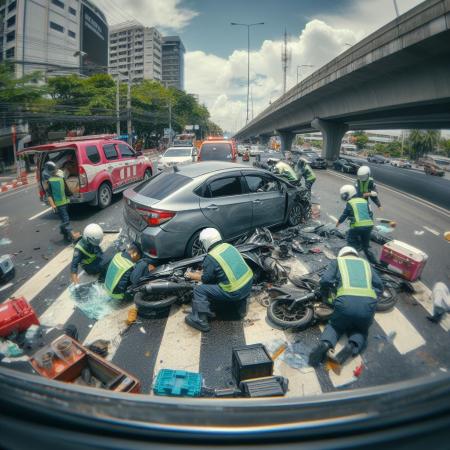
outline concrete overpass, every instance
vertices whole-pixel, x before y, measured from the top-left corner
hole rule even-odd
[[[342,138],[347,130],[430,128],[450,128],[450,0],[427,0],[359,42],[292,88],[251,121],[234,136],[238,139],[258,138],[263,142],[273,135],[279,135],[283,152],[289,149],[296,134],[320,130],[324,138],[323,156],[330,160],[338,157]]]

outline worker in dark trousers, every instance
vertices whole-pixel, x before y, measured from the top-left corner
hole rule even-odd
[[[357,172],[357,181],[355,185],[357,192],[357,196],[369,200],[369,199],[379,208],[381,208],[381,203],[379,199],[377,189],[375,185],[374,179],[370,176],[371,174],[370,168],[367,166],[361,166]]]
[[[142,278],[146,277],[155,267],[153,264],[149,263],[149,259],[143,257],[143,253],[140,247],[137,243],[131,243],[125,251],[116,254],[109,264],[106,275],[104,284],[106,292],[112,299],[123,300],[131,300],[132,296],[126,293],[128,288],[138,284]]]
[[[206,332],[210,330],[208,318],[214,316],[209,306],[213,301],[224,302],[240,302],[239,308],[241,316],[245,315],[247,299],[251,291],[253,280],[253,272],[237,249],[228,243],[223,242],[219,231],[214,228],[207,228],[201,231],[199,238],[205,249],[208,253],[203,262],[203,270],[196,272],[186,272],[185,277],[203,283],[195,286],[193,294],[192,311],[185,320],[188,325],[201,331]]]
[[[318,366],[324,360],[328,350],[334,348],[341,336],[346,333],[349,341],[338,354],[330,359],[341,365],[351,356],[356,356],[364,349],[367,339],[368,332],[374,318],[377,301],[377,297],[381,296],[383,291],[383,284],[377,273],[373,270],[368,262],[358,256],[358,252],[353,247],[345,247],[340,250],[337,260],[331,261],[320,281],[321,295],[325,298],[330,298],[330,294],[337,288],[334,302],[334,311],[320,338],[319,344],[311,353],[309,357],[309,364],[314,367]]]
[[[47,183],[47,193],[48,201],[54,212],[58,214],[61,220],[60,231],[64,238],[68,242],[72,242],[79,238],[79,233],[74,233],[71,226],[68,208],[72,194],[64,179],[62,171],[57,171],[54,163],[53,166],[45,167],[49,172],[50,176]]]
[[[297,162],[296,166],[296,170],[300,177],[301,178],[299,179],[304,178],[305,182],[305,186],[311,193],[312,186],[316,180],[316,176],[314,172],[311,168],[306,159],[301,157]]]
[[[72,283],[77,284],[79,283],[78,272],[79,265],[88,275],[100,275],[99,281],[103,282],[109,264],[112,258],[109,251],[104,253],[100,246],[104,236],[103,231],[100,225],[93,223],[86,226],[81,237],[75,245],[74,253],[71,265],[71,279]]]
[[[274,171],[274,173],[276,173],[285,178],[292,184],[297,186],[300,185],[301,179],[300,177],[293,168],[290,164],[284,161],[280,161],[275,164]]]
[[[347,241],[348,245],[357,249],[358,251],[363,250],[369,262],[373,264],[379,264],[370,248],[370,239],[372,230],[374,225],[372,212],[369,207],[367,200],[357,197],[356,187],[350,185],[344,185],[340,190],[341,199],[347,202],[346,207],[336,224],[337,227],[348,219],[350,223],[350,228],[347,235]]]

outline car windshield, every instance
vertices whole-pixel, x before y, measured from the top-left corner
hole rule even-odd
[[[188,177],[175,172],[165,172],[157,175],[150,180],[139,185],[134,190],[134,191],[146,197],[160,200],[173,193],[193,180]]]
[[[231,148],[231,144],[225,143],[204,143],[201,148],[201,160],[204,161],[220,160],[224,161],[229,160],[232,158]]]
[[[171,148],[167,150],[166,151],[163,156],[166,157],[186,157],[191,156],[192,151],[191,148]]]

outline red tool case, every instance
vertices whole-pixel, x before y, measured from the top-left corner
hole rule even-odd
[[[0,337],[6,337],[15,332],[21,332],[27,330],[32,324],[39,325],[39,321],[34,310],[23,297],[15,299],[9,299],[0,305]]]

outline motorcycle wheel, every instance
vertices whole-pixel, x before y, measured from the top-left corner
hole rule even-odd
[[[377,312],[387,311],[393,308],[397,302],[397,292],[395,288],[389,286],[385,286],[382,296],[379,298],[377,303],[376,310]]]
[[[281,299],[272,301],[267,310],[268,319],[275,325],[287,329],[289,328],[301,330],[306,328],[311,325],[314,315],[313,309],[309,306],[299,303],[290,312],[288,308],[292,304],[292,300]]]
[[[178,296],[173,294],[165,296],[154,296],[145,298],[142,293],[137,293],[135,296],[134,301],[137,307],[137,312],[139,316],[144,318],[149,317],[154,317],[157,313],[169,308],[180,299]]]

